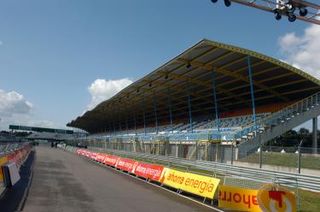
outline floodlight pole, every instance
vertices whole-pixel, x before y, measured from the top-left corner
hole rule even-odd
[[[168,102],[169,112],[170,126],[170,130],[172,134],[173,132],[173,127],[172,112],[172,103],[171,98],[170,89],[168,86]]]
[[[250,56],[247,57],[248,71],[250,83],[251,100],[252,104],[252,114],[253,114],[252,116],[254,124],[254,129],[255,133],[257,129],[256,122],[256,117],[255,102],[254,91],[252,75],[251,58]]]

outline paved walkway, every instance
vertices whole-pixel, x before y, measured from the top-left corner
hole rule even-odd
[[[36,154],[33,179],[23,211],[29,212],[48,211],[66,212],[77,211],[106,211],[110,212],[115,211],[124,212],[128,211],[147,212],[155,212],[172,211],[176,212],[183,211],[213,211],[209,209],[165,191],[117,172],[109,168],[105,168],[92,163],[71,153],[65,152],[61,150],[43,146],[39,146],[36,150]]]

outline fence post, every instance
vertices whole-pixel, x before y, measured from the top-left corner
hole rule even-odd
[[[236,142],[232,142],[231,149],[231,165],[233,165],[234,155],[234,143]]]
[[[259,135],[259,149],[260,147],[259,156],[259,167],[261,170],[262,166],[262,150],[263,152],[262,148],[261,135]]]
[[[303,138],[300,142],[299,146],[298,147],[298,172],[300,175],[301,171],[301,147],[303,142]]]
[[[298,172],[300,175],[301,171],[301,147],[299,144],[298,149]]]

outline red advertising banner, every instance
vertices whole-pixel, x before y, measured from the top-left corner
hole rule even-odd
[[[19,168],[20,166],[30,151],[30,149],[31,149],[29,145],[27,145],[25,146],[20,149],[14,151],[8,154],[6,157],[8,161],[15,162]]]
[[[91,152],[90,157],[92,160],[96,160],[97,154],[96,152]]]
[[[100,153],[98,153],[96,157],[96,161],[97,161],[101,163],[103,162],[106,156],[106,154]]]
[[[10,153],[8,156],[7,154],[8,161],[15,162],[16,162],[16,154],[17,156],[16,152],[14,152]]]
[[[121,158],[117,161],[116,166],[116,168],[118,168],[124,171],[126,171],[132,173],[133,173],[133,171],[138,164],[138,162],[134,160],[125,158]]]
[[[143,178],[153,180],[151,181],[156,181],[160,182],[160,178],[162,174],[164,167],[159,165],[150,164],[146,163],[140,163],[135,167],[134,174],[136,175]]]
[[[83,150],[82,152],[82,156],[89,157],[90,152],[86,150]]]
[[[78,149],[77,151],[76,149],[76,153],[79,155],[83,155],[83,150],[82,149]]]
[[[103,162],[104,164],[109,165],[115,167],[115,166],[117,162],[120,158],[120,157],[112,155],[106,155]]]
[[[91,158],[91,154],[93,154],[89,151],[86,151],[85,154],[86,157]]]

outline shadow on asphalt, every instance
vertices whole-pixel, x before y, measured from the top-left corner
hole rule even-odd
[[[16,184],[12,187],[7,189],[5,193],[0,200],[0,211],[3,212],[13,212],[23,208],[19,208],[19,206],[23,206],[24,196],[27,191],[29,182],[31,180],[30,176],[31,176],[32,169],[32,165],[34,161],[35,156],[35,152],[31,151],[27,159],[23,165],[20,169],[20,176],[21,178],[17,184]]]

